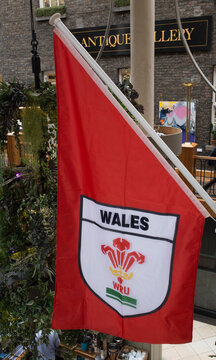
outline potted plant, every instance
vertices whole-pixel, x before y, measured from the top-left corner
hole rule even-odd
[[[92,335],[89,331],[84,329],[79,336],[78,341],[79,344],[80,342],[81,350],[82,350],[86,351],[88,348],[88,346],[92,339]]]

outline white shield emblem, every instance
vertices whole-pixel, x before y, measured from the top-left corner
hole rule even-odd
[[[135,316],[147,314],[155,311],[162,307],[167,300],[171,284],[172,262],[179,215],[156,213],[138,209],[126,208],[99,203],[89,198],[82,196],[81,201],[79,261],[81,274],[86,284],[94,294],[123,317]]]

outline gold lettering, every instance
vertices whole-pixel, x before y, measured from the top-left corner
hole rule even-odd
[[[130,33],[123,34],[125,35],[125,43],[126,45],[130,44]]]
[[[196,29],[195,28],[191,28],[191,30],[190,32],[188,28],[186,29],[185,30],[188,36],[187,40],[189,40],[187,41],[191,40],[191,36],[192,32]]]
[[[94,36],[94,41],[97,45],[97,39],[100,37],[98,36]]]
[[[92,43],[95,47],[96,45],[96,41],[95,43],[91,37],[88,37],[88,47],[92,46],[91,45],[90,43]]]
[[[181,33],[179,29],[171,29],[169,30],[164,30],[158,31],[157,29],[154,33],[154,41],[155,43],[164,42],[181,41]],[[191,40],[191,35],[195,28],[187,28],[182,30],[187,40]]]
[[[165,30],[160,31],[162,32],[162,42],[169,42],[170,40],[170,38],[166,39],[165,38]]]
[[[96,43],[97,39],[99,39],[99,46],[101,47],[103,42],[104,36],[95,36],[94,39]]]
[[[111,35],[110,37],[109,35],[109,45],[112,47],[116,47],[117,40],[115,35]],[[112,37],[114,40],[114,42],[112,42]]]
[[[123,40],[121,43],[120,40],[120,36],[118,33],[116,37],[117,37],[117,44],[119,45],[123,45],[124,44],[124,37],[125,36],[121,35],[122,36],[122,40]]]
[[[84,47],[88,47],[87,43],[85,38],[83,38],[81,43]]]
[[[177,33],[178,33],[177,29],[171,29],[170,32],[170,41],[178,41]]]
[[[178,30],[178,41],[181,41],[181,33],[179,29]],[[183,33],[185,34],[185,29],[183,29]]]
[[[157,35],[158,31],[155,31],[154,34],[154,42],[156,43],[157,42],[161,42],[161,38],[157,40]]]

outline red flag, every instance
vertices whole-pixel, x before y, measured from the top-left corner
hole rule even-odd
[[[179,343],[191,341],[195,284],[200,246],[206,213],[197,200],[133,121],[125,112],[108,90],[60,31],[55,29],[54,40],[57,88],[59,149],[58,168],[57,266],[55,299],[53,317],[53,329],[91,329],[121,337],[133,341],[151,343]]]

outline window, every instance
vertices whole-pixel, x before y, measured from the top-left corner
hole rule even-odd
[[[40,8],[49,7],[54,7],[64,5],[64,0],[40,0]]]
[[[53,83],[51,84],[56,84],[56,80],[55,73],[54,71],[44,71],[43,74],[43,81],[45,82],[47,81]]]
[[[119,81],[121,84],[123,80],[128,79],[130,80],[130,68],[123,68],[119,69]]]

